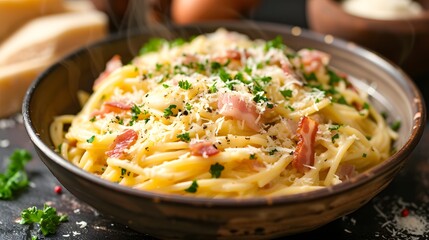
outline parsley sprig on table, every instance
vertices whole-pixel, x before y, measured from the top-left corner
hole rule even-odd
[[[65,222],[69,220],[67,215],[58,215],[55,208],[52,207],[45,204],[43,210],[38,209],[34,206],[24,210],[21,213],[21,217],[20,224],[29,224],[36,223],[38,224],[43,235],[45,236],[49,234],[55,234],[61,222]]]
[[[12,199],[14,192],[15,192],[28,186],[28,178],[24,168],[27,162],[31,160],[32,156],[28,151],[21,149],[17,149],[10,155],[9,159],[10,161],[5,172],[0,174],[0,199]]]

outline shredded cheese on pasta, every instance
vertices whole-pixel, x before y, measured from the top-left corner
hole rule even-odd
[[[153,40],[144,47],[144,51],[129,64],[121,67],[117,57],[109,62],[106,70],[95,83],[94,90],[79,114],[56,117],[51,126],[51,137],[59,152],[64,158],[83,169],[104,179],[137,189],[210,198],[272,196],[294,194],[314,190],[342,182],[378,164],[390,155],[392,142],[396,137],[379,113],[369,104],[365,94],[354,88],[345,75],[329,67],[329,55],[314,49],[305,49],[295,52],[289,49],[279,37],[270,41],[252,40],[241,34],[220,29],[213,33],[199,36],[188,42],[179,41]]]

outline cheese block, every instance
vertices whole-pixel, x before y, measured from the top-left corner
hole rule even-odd
[[[0,20],[1,24],[0,31],[0,42],[17,29],[23,24],[29,20],[40,16],[49,14],[58,13],[64,11],[63,0],[0,0]]]
[[[78,47],[91,42],[105,36],[107,29],[107,18],[103,13],[96,11],[86,11],[82,12],[73,12],[51,15],[34,19],[26,24],[6,40],[0,46],[0,66],[25,61],[29,59],[53,56],[63,56],[74,50]]]
[[[66,55],[82,46],[86,45],[102,38],[107,34],[107,18],[103,13],[95,11],[85,11],[83,12],[72,12],[41,17],[33,20],[29,22],[10,37],[0,46],[0,117],[5,117],[19,110],[21,106],[23,96],[30,83],[44,70],[52,64]]]

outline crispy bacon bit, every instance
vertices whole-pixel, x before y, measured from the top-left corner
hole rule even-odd
[[[226,116],[231,117],[238,120],[244,121],[247,126],[255,131],[259,131],[261,126],[257,123],[259,116],[256,106],[253,102],[247,102],[237,95],[229,94],[224,94],[219,97],[217,104],[220,114]]]
[[[358,173],[356,170],[354,165],[349,164],[345,163],[347,164],[343,164],[340,166],[339,167],[336,173],[340,180],[345,181],[343,180],[347,180],[357,175]]]
[[[124,131],[124,132],[117,136],[113,143],[110,146],[110,150],[105,153],[110,157],[118,158],[122,158],[125,157],[125,149],[127,149],[135,143],[138,137],[138,136],[137,132],[131,129],[129,129]]]
[[[207,141],[202,141],[204,142],[200,142],[192,143],[190,145],[191,155],[196,156],[202,156],[206,158],[217,154],[219,153],[219,151],[212,143]]]
[[[100,110],[97,110],[92,113],[91,116],[96,116],[98,115],[103,116],[106,114],[111,112],[120,113],[124,111],[128,111],[131,110],[132,106],[131,104],[115,101],[111,101],[109,102],[105,102],[102,106]]]
[[[298,128],[297,133],[299,137],[298,143],[293,156],[292,166],[302,173],[308,169],[308,166],[313,166],[314,164],[315,143],[315,139],[318,128],[318,123],[315,121],[307,117],[303,117],[300,121]]]
[[[107,62],[106,66],[105,71],[101,73],[94,83],[93,88],[96,89],[99,84],[105,79],[115,70],[121,67],[122,67],[121,57],[119,55],[115,55]]]
[[[317,50],[303,49],[297,52],[300,57],[302,66],[303,66],[305,74],[306,73],[310,73],[318,71],[321,68],[329,63],[330,56],[327,54]]]

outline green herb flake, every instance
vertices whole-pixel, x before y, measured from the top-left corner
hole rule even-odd
[[[178,82],[179,87],[185,90],[189,90],[192,86],[193,85],[186,80],[182,80]]]
[[[222,81],[225,82],[229,82],[227,81],[231,80],[231,76],[223,69],[222,68],[219,72],[219,76]]]
[[[388,117],[388,113],[383,111],[382,113],[381,111],[381,116],[386,120]]]
[[[182,38],[177,38],[173,40],[170,43],[170,47],[176,47],[184,45],[186,42],[187,41]]]
[[[184,132],[186,133],[179,134],[175,136],[182,141],[186,142],[190,142],[191,138],[190,140],[190,136],[189,132]]]
[[[198,189],[198,185],[197,180],[193,180],[191,185],[186,189],[184,190],[187,192],[192,193],[196,193]]]
[[[212,86],[209,87],[209,93],[216,93],[218,90],[216,86],[216,82],[214,82]]]
[[[219,178],[221,176],[221,172],[224,170],[224,166],[218,163],[212,165],[211,166],[209,171],[213,179],[214,178]]]
[[[335,140],[339,138],[339,134],[338,133],[334,135],[333,135],[331,139],[332,143],[335,143]]]
[[[327,72],[330,79],[329,80],[329,85],[335,85],[333,84],[337,83],[341,81],[344,81],[344,79],[338,76],[338,74],[334,71],[330,69],[329,68]]]
[[[244,71],[245,72],[249,75],[253,74],[252,73],[252,68],[250,68],[250,67],[246,65]]]
[[[131,113],[132,121],[134,121],[138,120],[139,115],[141,114],[141,110],[138,106],[134,104],[131,108]]]
[[[152,38],[145,44],[143,46],[140,50],[139,53],[139,55],[143,55],[151,52],[155,52],[161,49],[163,45],[167,43],[168,42],[164,39],[158,38]]]
[[[362,156],[364,158],[368,157],[367,156],[367,153],[363,153]]]
[[[335,100],[335,102],[340,103],[338,104],[349,105],[344,97],[345,96],[341,96],[341,97]]]
[[[329,128],[329,130],[337,130],[342,126],[339,124],[332,124]]]
[[[36,223],[38,224],[43,235],[46,236],[49,234],[55,234],[61,222],[65,222],[69,220],[67,215],[58,215],[55,208],[52,207],[45,204],[43,210],[39,210],[34,206],[24,210],[21,213],[21,217],[20,224],[29,224]]]
[[[250,154],[249,157],[250,160],[255,160],[256,158],[256,154]]]
[[[88,143],[93,143],[95,139],[95,135],[92,136],[86,140]]]
[[[163,67],[165,65],[157,63],[156,63],[155,67],[156,65],[156,71],[160,71]]]
[[[277,152],[279,151],[276,149],[272,149],[269,153],[269,155],[273,155]]]
[[[26,150],[20,149],[16,149],[9,157],[9,163],[4,173],[0,173],[0,199],[4,200],[8,199],[12,199],[15,192],[24,188],[28,186],[28,178],[24,168],[25,166],[32,158],[31,154]]]
[[[222,67],[222,65],[218,62],[211,62],[211,70],[215,72],[221,69]]]
[[[303,75],[305,79],[305,80],[310,81],[318,81],[318,79],[314,72],[313,72],[309,74],[305,73]]]
[[[190,103],[186,103],[185,105],[185,109],[189,111],[192,110],[192,105]]]
[[[172,109],[175,109],[177,106],[173,104],[172,105],[168,105],[170,106],[165,109],[164,110],[164,117],[169,117],[173,115]]]
[[[127,170],[123,168],[121,168],[121,174],[122,176],[126,174]]]
[[[31,240],[38,240],[38,236],[33,236],[35,235],[31,236]]]
[[[93,116],[90,120],[90,122],[95,122],[96,120],[96,116]]]
[[[397,131],[400,129],[401,125],[401,121],[396,121],[392,123],[390,127],[391,127],[392,130]]]
[[[286,90],[280,90],[280,92],[285,99],[288,99],[292,97],[292,95],[293,91],[289,89],[284,89]]]
[[[267,41],[264,47],[264,50],[267,51],[272,48],[280,49],[284,49],[285,47],[284,43],[283,45],[283,40],[281,36],[277,36],[277,37],[269,41]]]
[[[289,105],[286,107],[292,112],[296,111],[294,110],[296,109]]]
[[[363,109],[369,109],[370,107],[370,106],[366,101],[363,105]]]

